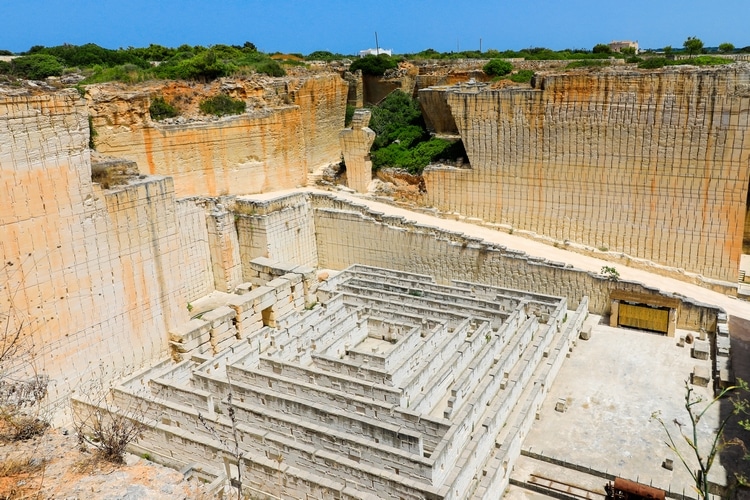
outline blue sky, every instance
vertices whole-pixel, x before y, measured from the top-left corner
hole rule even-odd
[[[482,38],[482,49],[517,49],[542,46],[558,50],[565,48],[592,48],[595,44],[624,39],[637,40],[642,48],[680,47],[687,36],[697,36],[709,47],[728,41],[739,47],[750,46],[750,0],[723,0],[717,3],[692,0],[671,1],[651,0],[476,0],[470,1],[424,0],[306,0],[224,0],[220,1],[194,0],[0,0],[0,48],[17,52],[28,50],[33,45],[53,46],[68,43],[79,45],[90,42],[109,48],[147,46],[150,42],[173,47],[186,43],[191,45],[238,44],[250,41],[264,52],[297,52],[306,54],[318,49],[350,54],[375,45],[376,30],[380,47],[393,49],[397,53],[415,52],[429,48],[441,51],[478,49]]]

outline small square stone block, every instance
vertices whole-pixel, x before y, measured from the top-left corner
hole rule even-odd
[[[706,360],[709,358],[710,346],[707,341],[696,340],[694,345],[692,354],[695,359]]]
[[[691,379],[691,383],[698,386],[707,387],[710,381],[710,373],[708,367],[703,366],[695,365],[692,372]]]

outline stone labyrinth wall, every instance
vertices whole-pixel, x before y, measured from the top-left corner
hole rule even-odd
[[[141,407],[138,418],[152,426],[137,447],[157,460],[179,468],[191,467],[212,478],[225,472],[225,459],[230,476],[236,477],[236,460],[215,437],[234,443],[227,399],[236,415],[244,483],[250,492],[262,492],[285,498],[495,498],[506,486],[522,442],[550,384],[580,330],[588,311],[586,298],[575,311],[568,310],[566,299],[464,282],[442,287],[427,276],[356,265],[330,277],[317,288],[317,305],[302,307],[303,287],[284,266],[274,268],[263,258],[253,263],[258,278],[280,276],[267,284],[285,280],[293,284],[268,301],[253,291],[225,298],[236,310],[241,302],[277,311],[284,307],[289,313],[273,318],[273,327],[234,330],[239,339],[220,350],[197,345],[181,364],[162,364],[131,377],[114,390],[118,408]],[[214,314],[211,329],[221,330],[220,323],[238,324]]]

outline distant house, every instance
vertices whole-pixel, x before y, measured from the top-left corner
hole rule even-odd
[[[390,56],[392,56],[392,49],[374,49],[370,48],[363,50],[359,51],[359,57],[364,57],[368,55],[377,55],[384,54]]]
[[[609,43],[610,49],[614,52],[621,52],[623,48],[631,48],[631,47],[635,49],[635,53],[638,54],[639,50],[638,43],[637,41],[633,42],[634,41],[613,41]]]

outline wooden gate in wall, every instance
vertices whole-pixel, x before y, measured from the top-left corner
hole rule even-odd
[[[610,293],[611,308],[610,326],[616,327],[621,326],[664,333],[670,336],[674,336],[679,312],[680,302],[678,298],[664,294],[654,294],[613,289]]]
[[[618,324],[622,326],[667,333],[669,324],[669,308],[657,308],[641,305],[637,305],[621,302],[619,306],[619,313]]]

